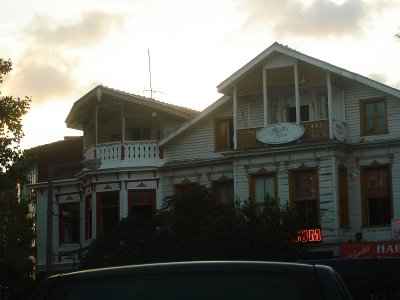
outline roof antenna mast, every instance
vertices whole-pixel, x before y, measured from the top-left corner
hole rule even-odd
[[[144,88],[143,92],[150,92],[150,98],[153,99],[153,93],[157,93],[166,94],[160,91],[157,91],[153,90],[152,85],[152,79],[151,66],[151,62],[150,51],[148,47],[148,63],[149,77],[150,89],[148,89]]]
[[[149,73],[150,87],[150,91],[151,99],[153,99],[153,94],[152,83],[151,68],[150,52],[149,47],[148,49],[148,61]]]

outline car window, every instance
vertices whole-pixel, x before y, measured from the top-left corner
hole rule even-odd
[[[205,276],[174,276],[170,277],[162,276],[142,278],[118,278],[97,280],[73,281],[62,283],[52,290],[46,299],[53,300],[80,300],[94,299],[98,300],[115,299],[202,299],[230,299],[289,299],[293,300],[300,299],[323,299],[318,282],[313,275],[295,275],[291,276],[283,275],[271,277],[267,276],[243,274],[236,275],[226,275],[202,274]]]

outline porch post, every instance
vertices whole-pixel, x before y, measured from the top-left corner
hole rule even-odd
[[[268,109],[268,100],[267,81],[267,70],[265,65],[263,65],[263,74],[262,78],[263,82],[262,84],[263,92],[263,99],[264,117],[264,127],[265,127],[269,124]]]
[[[237,148],[237,90],[236,83],[233,87],[233,132],[233,144],[235,151]]]
[[[333,124],[332,105],[332,92],[331,77],[329,72],[327,72],[327,84],[328,102],[328,113],[329,131],[329,139],[333,139]]]
[[[121,143],[124,144],[125,138],[125,123],[124,110],[124,106],[122,102],[121,104],[120,112],[121,120]]]
[[[97,152],[98,136],[98,105],[96,105],[95,110],[95,145],[94,158],[97,158]]]
[[[299,91],[298,72],[298,64],[297,59],[294,65],[294,74],[295,88],[295,92],[296,110],[296,123],[299,124],[300,124],[301,119],[300,118],[300,96]]]

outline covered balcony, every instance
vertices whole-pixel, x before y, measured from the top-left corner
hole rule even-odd
[[[197,114],[198,112],[186,108],[115,90],[102,86],[98,86],[75,102],[66,120],[67,127],[83,131],[83,155],[85,159],[102,159],[101,169],[125,167],[160,167],[163,163],[163,151],[158,145],[158,141],[188,119]]]
[[[232,132],[237,133],[232,136],[234,149],[240,150],[267,147],[271,144],[262,143],[256,139],[258,130],[278,123],[289,124],[298,124],[304,128],[304,134],[294,142],[301,143],[324,141],[335,139],[333,122],[342,124],[345,117],[345,110],[343,97],[343,84],[339,77],[315,65],[287,56],[283,53],[273,52],[265,60],[258,63],[249,63],[249,69],[245,68],[232,76],[218,86],[219,91],[232,96],[233,102],[233,121]],[[289,141],[281,144],[293,142]]]

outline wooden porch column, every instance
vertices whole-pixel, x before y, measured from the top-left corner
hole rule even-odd
[[[263,74],[262,78],[263,82],[262,81],[263,95],[263,101],[264,123],[264,127],[266,127],[269,123],[268,109],[269,105],[268,99],[267,82],[267,70],[265,65],[263,65]]]
[[[237,90],[236,83],[233,87],[233,144],[235,151],[237,148]]]
[[[329,125],[329,139],[333,139],[333,122],[332,103],[333,101],[332,96],[332,92],[331,77],[329,72],[327,72],[327,85],[328,103],[328,117]]]
[[[95,143],[94,158],[97,158],[97,152],[98,136],[98,105],[96,105],[95,112]]]
[[[120,112],[121,120],[121,143],[124,144],[125,138],[125,121],[124,110],[124,106],[122,102],[121,104]]]
[[[295,89],[295,93],[296,111],[296,123],[299,124],[300,124],[301,121],[300,116],[300,96],[299,89],[298,70],[298,66],[297,59],[294,65],[294,73]]]

